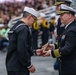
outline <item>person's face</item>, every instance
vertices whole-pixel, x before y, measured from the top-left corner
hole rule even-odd
[[[34,21],[34,23],[37,19],[35,16],[31,15]]]
[[[31,15],[30,16],[30,25],[29,23],[30,26],[33,25],[33,24],[37,19],[35,16]]]
[[[56,11],[59,11],[60,9],[60,5],[56,6]]]
[[[70,14],[68,13],[64,13],[60,15],[60,17],[61,23],[66,24],[64,25],[68,24],[68,22],[70,18]]]

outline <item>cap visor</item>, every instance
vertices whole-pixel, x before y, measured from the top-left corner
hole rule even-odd
[[[70,12],[68,11],[61,11],[57,12],[58,15]]]

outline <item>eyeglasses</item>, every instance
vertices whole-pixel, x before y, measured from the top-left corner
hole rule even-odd
[[[35,16],[31,15],[34,20],[36,21],[37,19]]]

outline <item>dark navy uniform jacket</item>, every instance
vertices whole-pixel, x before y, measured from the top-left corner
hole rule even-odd
[[[61,65],[60,68],[61,70],[60,70],[62,74],[62,75],[69,75],[70,74],[70,75],[73,75],[74,74],[75,75],[76,74],[76,21],[73,21],[71,24],[69,24],[69,26],[64,30],[64,32],[62,33],[62,35],[61,35],[61,40],[59,41],[59,49],[58,49],[56,51],[55,50],[52,50],[51,54],[52,53],[52,55],[53,57],[56,57],[56,55],[57,55],[57,57],[60,59],[60,65]],[[58,57],[59,54],[60,54],[60,57]],[[59,52],[59,53],[58,53]],[[57,54],[58,54],[58,55]]]
[[[33,53],[32,54],[31,45],[31,35],[29,29],[29,27],[27,25],[26,26],[24,22],[20,21],[18,21],[10,30],[8,34],[9,34],[9,43],[6,59],[6,67],[7,71],[28,71],[27,66],[28,68],[31,64],[31,57]],[[17,28],[16,27],[21,24],[22,24],[24,25],[22,25]]]
[[[76,74],[76,21],[73,21],[64,31],[61,37],[61,42],[60,40],[59,44],[61,55],[61,59],[60,57],[61,63],[61,68],[62,74]]]

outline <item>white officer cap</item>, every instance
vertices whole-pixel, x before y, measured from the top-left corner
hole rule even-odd
[[[39,12],[32,8],[25,6],[24,8],[24,12],[25,11],[38,18],[40,16]]]
[[[68,12],[74,15],[76,12],[76,10],[71,7],[67,6],[68,5],[61,4],[60,9],[61,10],[57,13],[60,14],[67,13]]]

